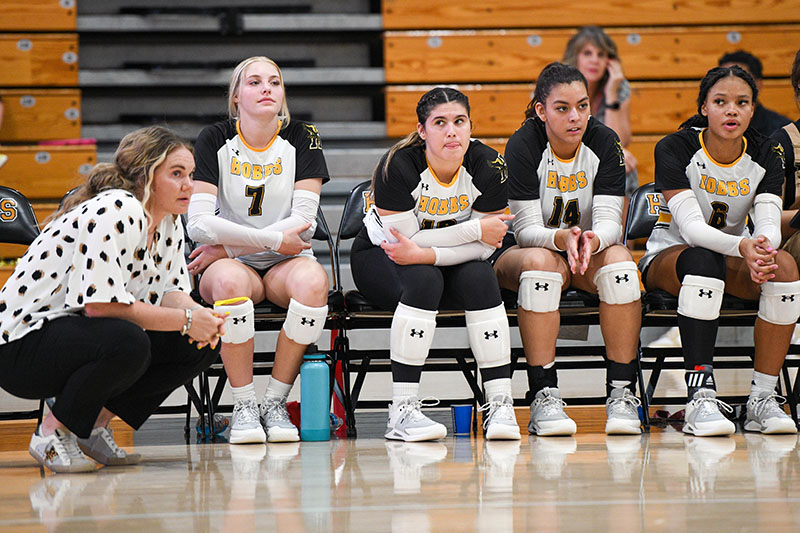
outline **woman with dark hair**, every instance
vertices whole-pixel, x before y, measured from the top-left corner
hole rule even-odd
[[[613,130],[619,138],[624,150],[626,169],[626,195],[632,193],[638,186],[638,175],[636,171],[636,158],[626,149],[632,138],[632,132],[630,120],[631,87],[624,75],[616,44],[602,28],[597,26],[583,26],[568,41],[562,62],[574,66],[583,74],[587,81],[590,106],[593,117]]]
[[[795,323],[800,315],[800,285],[797,267],[789,254],[776,249],[781,240],[781,195],[783,183],[783,154],[780,146],[749,128],[758,91],[752,76],[738,66],[711,68],[701,82],[697,101],[698,113],[681,125],[681,130],[660,140],[655,149],[655,186],[665,200],[640,265],[646,289],[662,289],[678,297],[678,322],[682,339],[688,395],[683,431],[699,436],[730,435],[736,426],[719,411],[732,409],[717,398],[712,364],[723,293],[760,302],[754,331],[755,349],[753,377],[744,430],[766,433],[796,433],[795,423],[780,407],[784,400],[774,392]],[[753,209],[754,238],[744,237],[747,217]]]
[[[613,131],[590,116],[590,99],[585,78],[576,67],[551,62],[540,74],[522,126],[511,137],[506,148],[509,176],[509,205],[514,216],[513,227],[517,244],[504,251],[494,265],[501,287],[518,292],[518,320],[527,362],[528,380],[532,399],[529,432],[539,435],[572,435],[576,430],[575,422],[566,415],[557,382],[555,363],[556,342],[560,323],[559,304],[562,290],[572,287],[600,295],[600,325],[607,349],[607,433],[640,434],[635,364],[641,317],[640,292],[636,266],[629,251],[619,243],[622,235],[622,211],[625,185],[624,158],[618,137]]]
[[[85,184],[68,197],[24,255],[0,295],[0,386],[12,394],[28,399],[56,397],[51,411],[32,436],[29,451],[40,463],[55,472],[94,471],[96,466],[83,453],[105,465],[135,464],[141,458],[136,454],[128,454],[117,446],[108,425],[115,414],[137,430],[173,390],[198,374],[217,357],[216,345],[224,331],[222,318],[195,303],[189,295],[190,284],[183,252],[183,229],[178,215],[186,212],[191,192],[194,163],[190,145],[165,128],[154,126],[130,133],[122,139],[112,162],[97,164]]]
[[[395,311],[390,332],[393,388],[386,433],[388,439],[418,441],[444,438],[447,428],[422,414],[418,388],[421,374],[432,341],[439,307],[465,309],[469,342],[480,370],[487,400],[484,424],[486,439],[520,439],[520,433],[514,414],[511,393],[510,344],[507,316],[491,266],[487,261],[506,235],[506,176],[505,161],[496,151],[471,138],[468,97],[454,89],[440,87],[423,94],[417,105],[418,129],[391,148],[380,161],[373,176],[373,205],[364,219],[365,227],[352,244],[351,262],[354,281],[361,292],[381,308]]]

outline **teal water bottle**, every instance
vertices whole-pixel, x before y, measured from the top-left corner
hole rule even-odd
[[[329,379],[329,367],[325,360],[325,355],[321,354],[304,355],[304,362],[300,369],[301,381],[301,422],[300,435],[302,441],[325,441],[330,440],[330,402]]]

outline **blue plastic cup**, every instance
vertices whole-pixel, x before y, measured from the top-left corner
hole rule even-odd
[[[452,405],[451,409],[453,424],[453,434],[458,437],[467,437],[471,436],[473,407],[470,403],[466,405]]]

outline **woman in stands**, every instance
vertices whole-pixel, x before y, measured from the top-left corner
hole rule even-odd
[[[678,320],[683,346],[688,394],[684,432],[700,436],[732,434],[736,427],[719,410],[731,408],[717,399],[712,362],[723,293],[760,302],[754,333],[755,365],[744,430],[766,433],[796,433],[794,421],[784,413],[775,389],[794,326],[800,314],[800,285],[797,267],[789,254],[776,249],[781,240],[781,195],[783,183],[783,154],[780,146],[748,128],[758,92],[753,78],[739,66],[712,68],[701,81],[697,104],[699,113],[684,123],[679,131],[660,140],[655,149],[655,185],[666,201],[640,264],[646,289],[661,289],[678,296]],[[743,236],[746,220],[752,208],[755,226],[754,239]]]
[[[230,436],[231,444],[300,440],[297,428],[290,422],[285,402],[298,373],[306,347],[321,337],[327,315],[328,277],[310,250],[322,184],[329,179],[319,134],[314,125],[290,120],[281,71],[273,61],[265,57],[251,57],[238,64],[231,77],[228,100],[229,119],[205,128],[197,139],[195,185],[189,209],[188,232],[194,242],[207,244],[193,251],[190,273],[203,273],[198,289],[204,300],[229,313],[221,354],[235,400]],[[289,310],[277,341],[275,364],[259,410],[253,382],[254,324],[253,304],[266,299]]]
[[[599,26],[584,26],[568,41],[562,62],[577,67],[587,80],[592,115],[595,119],[609,127],[618,135],[624,150],[626,177],[626,195],[630,195],[638,186],[637,162],[635,158],[627,149],[632,137],[630,118],[630,104],[631,90],[629,82],[625,78],[616,45],[609,35]]]
[[[194,162],[190,146],[163,127],[151,127],[128,134],[117,149],[113,163],[96,165],[84,186],[68,197],[23,257],[0,293],[0,386],[15,396],[38,399],[56,396],[52,411],[32,435],[29,451],[39,462],[54,472],[94,471],[96,466],[82,452],[106,466],[138,463],[139,454],[127,454],[116,445],[108,425],[114,414],[137,429],[173,390],[206,368],[217,355],[216,345],[223,330],[224,319],[197,305],[189,296],[190,284],[183,252],[183,230],[177,215],[186,212],[191,192]]]
[[[560,63],[551,63],[540,73],[533,98],[526,109],[526,120],[508,141],[506,152],[509,174],[509,202],[517,245],[505,250],[494,265],[501,287],[518,292],[518,319],[528,366],[528,379],[532,401],[529,431],[538,435],[572,435],[576,430],[575,422],[566,415],[557,382],[555,363],[556,343],[560,321],[559,306],[561,291],[571,287],[600,295],[600,325],[607,349],[607,433],[639,434],[638,399],[635,395],[637,350],[641,319],[640,290],[636,267],[628,250],[619,244],[622,234],[621,216],[625,183],[624,155],[615,132],[590,116],[590,98],[586,79],[577,68]]]
[[[393,387],[385,438],[408,441],[435,440],[446,436],[446,427],[422,414],[418,391],[421,373],[433,339],[438,308],[465,309],[468,337],[482,377],[487,399],[484,427],[487,439],[520,439],[512,405],[509,329],[506,313],[488,258],[497,250],[506,232],[506,171],[505,161],[496,151],[469,137],[472,129],[468,97],[454,89],[439,87],[426,92],[417,103],[417,129],[390,149],[378,164],[373,177],[373,205],[365,217],[365,227],[355,239],[351,254],[352,275],[358,288],[372,302],[384,310],[394,310],[390,336]]]

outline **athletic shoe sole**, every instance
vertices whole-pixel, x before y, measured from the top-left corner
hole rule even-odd
[[[570,436],[575,434],[577,429],[576,424],[572,419],[563,419],[565,420],[552,421],[542,424],[529,424],[529,433],[539,436]]]
[[[81,450],[87,456],[101,464],[108,466],[126,466],[139,464],[141,461],[141,454],[128,454],[123,458],[112,456],[107,457],[95,452],[91,447],[82,444],[79,439],[78,445]]]
[[[239,430],[231,429],[229,441],[230,444],[264,444],[266,441],[266,436],[262,428],[258,428]]]
[[[764,434],[792,434],[797,433],[797,428],[794,422],[790,419],[785,419],[775,418],[772,422],[762,426],[760,423],[754,420],[749,420],[745,423],[744,428],[746,431],[757,432]]]
[[[641,434],[640,422],[637,420],[630,420],[615,418],[606,419],[605,433],[609,435],[637,435]]]
[[[447,435],[446,427],[440,424],[436,424],[435,426],[431,426],[430,430],[424,433],[414,434],[410,434],[405,432],[401,432],[393,429],[388,429],[385,435],[385,439],[396,440],[401,440],[407,442],[417,442],[442,439]]]
[[[485,437],[488,440],[520,440],[521,438],[519,427],[505,424],[490,424],[486,430]]]
[[[695,427],[689,424],[685,424],[683,428],[683,432],[700,437],[713,436],[727,436],[732,435],[735,431],[735,426],[731,421],[726,420],[701,428]]]
[[[268,435],[267,442],[296,442],[300,440],[298,430],[294,429],[274,427],[267,430]]]

